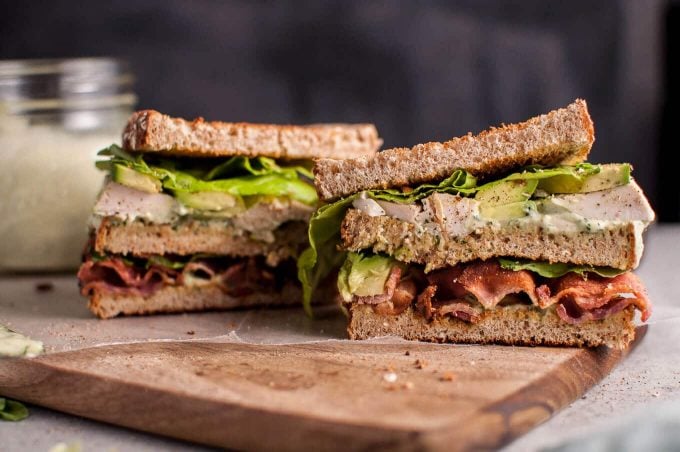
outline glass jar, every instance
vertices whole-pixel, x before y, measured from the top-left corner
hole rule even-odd
[[[132,91],[133,78],[125,61],[107,58],[82,58],[84,59],[0,61],[0,272],[66,271],[77,268],[87,239],[87,222],[104,176],[94,165],[97,151],[113,143],[119,143],[122,129],[136,102],[136,98]]]

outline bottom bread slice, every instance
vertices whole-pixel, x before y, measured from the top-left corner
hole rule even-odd
[[[406,339],[435,342],[470,343],[491,343],[515,345],[542,345],[595,347],[603,345],[614,348],[624,349],[635,337],[634,310],[632,306],[605,319],[586,322],[576,325],[565,322],[557,315],[554,309],[542,310],[538,308],[523,305],[502,307],[484,312],[479,321],[472,323],[449,317],[440,317],[429,321],[411,307],[396,315],[386,315],[375,313],[370,305],[353,303],[349,307],[350,320],[348,330],[350,339],[364,339],[383,336],[398,336]]]
[[[91,311],[100,318],[110,318],[119,315],[137,315],[163,313],[172,313],[209,310],[220,310],[261,306],[281,306],[301,304],[301,290],[295,283],[291,282],[286,284],[278,291],[256,292],[251,294],[237,297],[227,294],[216,285],[190,286],[170,286],[164,287],[149,295],[135,294],[125,294],[100,291],[95,291],[90,295],[88,306]]]

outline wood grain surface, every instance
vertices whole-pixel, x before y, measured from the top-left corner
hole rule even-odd
[[[101,421],[214,446],[253,450],[355,450],[359,449],[428,450],[490,449],[499,447],[543,421],[581,395],[604,376],[627,353],[603,348],[595,350],[490,346],[459,346],[404,342],[392,343],[330,341],[291,345],[257,345],[238,343],[188,342],[153,342],[103,346],[46,355],[33,359],[0,359],[0,393],[9,397]],[[645,330],[638,330],[638,342]]]

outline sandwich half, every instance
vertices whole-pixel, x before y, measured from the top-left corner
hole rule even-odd
[[[109,173],[94,207],[90,223],[90,237],[78,275],[82,294],[88,298],[91,311],[103,319],[122,314],[145,314],[233,308],[261,305],[284,305],[300,303],[301,291],[296,277],[295,259],[305,247],[308,221],[319,200],[312,184],[311,159],[323,157],[338,159],[373,155],[382,143],[374,126],[369,124],[340,124],[293,126],[194,121],[172,118],[155,111],[134,112],[123,132],[122,147],[113,145],[99,153],[102,158],[96,165]]]
[[[636,310],[645,321],[652,311],[641,281],[631,271],[638,266],[643,250],[642,233],[655,216],[640,188],[631,177],[631,165],[584,163],[594,140],[594,127],[584,100],[577,100],[569,106],[515,125],[508,125],[441,143],[426,143],[410,149],[389,149],[376,155],[347,160],[321,159],[314,166],[315,186],[325,204],[312,218],[309,230],[310,245],[297,262],[307,302],[322,279],[337,269],[337,286],[349,314],[349,335],[353,340],[388,335],[437,342],[626,347],[634,337]]]

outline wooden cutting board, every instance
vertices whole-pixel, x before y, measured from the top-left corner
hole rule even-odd
[[[123,426],[214,446],[239,449],[314,450],[384,449],[399,450],[430,449],[452,450],[497,448],[545,420],[578,397],[607,374],[626,353],[602,348],[594,350],[489,346],[458,346],[400,342],[389,343],[334,341],[287,345],[172,341],[111,345],[45,355],[35,359],[0,359],[0,394],[62,411]],[[645,331],[638,330],[638,342]]]

